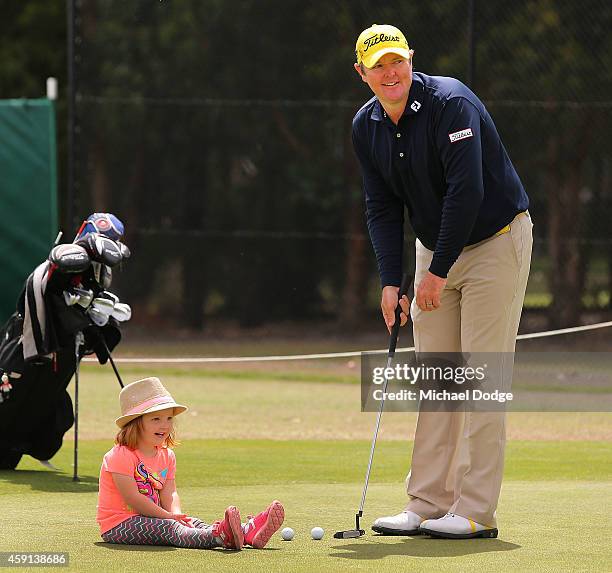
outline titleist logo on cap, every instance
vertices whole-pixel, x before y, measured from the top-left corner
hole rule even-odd
[[[366,52],[369,48],[382,42],[400,42],[400,36],[392,36],[381,33],[379,34],[376,34],[364,40],[363,43],[365,47],[363,52]]]

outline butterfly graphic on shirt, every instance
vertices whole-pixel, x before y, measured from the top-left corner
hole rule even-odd
[[[154,472],[147,468],[143,462],[139,462],[134,471],[134,478],[137,484],[139,493],[146,496],[159,506],[160,502],[159,492],[164,486],[168,469],[166,468],[159,472]]]

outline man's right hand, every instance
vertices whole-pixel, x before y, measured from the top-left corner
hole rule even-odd
[[[393,286],[385,286],[382,291],[381,304],[381,308],[384,320],[389,332],[390,333],[395,321],[395,312],[398,302],[399,287]],[[404,326],[408,319],[410,305],[410,301],[405,294],[399,302],[402,310],[400,314],[400,325]]]

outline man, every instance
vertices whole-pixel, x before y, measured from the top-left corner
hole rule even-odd
[[[413,53],[400,29],[386,25],[374,25],[360,33],[356,46],[356,71],[375,95],[358,112],[353,121],[353,144],[362,169],[369,232],[377,260],[382,287],[381,308],[388,329],[393,325],[402,268],[403,226],[405,208],[416,237],[415,297],[410,306],[406,296],[400,301],[402,325],[411,311],[416,352],[513,352],[529,271],[532,243],[532,223],[527,211],[529,200],[487,111],[477,96],[458,80],[412,72]],[[501,412],[419,412],[411,468],[406,481],[409,502],[403,513],[377,519],[372,529],[383,534],[412,535],[421,533],[448,538],[497,537],[496,512],[501,485],[505,442],[505,414]]]

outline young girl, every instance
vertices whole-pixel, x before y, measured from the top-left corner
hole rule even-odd
[[[264,511],[242,525],[239,510],[233,505],[225,510],[224,518],[209,525],[182,512],[175,482],[176,459],[171,448],[176,442],[173,426],[173,417],[186,411],[186,407],[176,403],[157,378],[146,378],[125,386],[120,393],[121,417],[115,420],[120,429],[115,440],[115,446],[104,456],[100,472],[97,516],[102,538],[109,543],[144,545],[169,545],[187,548],[211,549],[217,547],[240,550],[245,544],[255,548],[263,548],[285,519],[283,505],[276,500]]]

